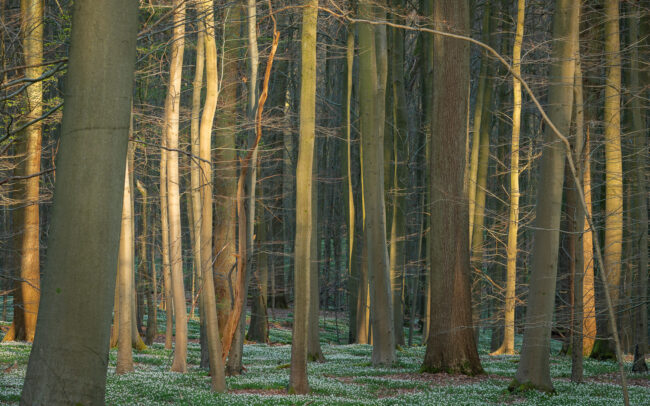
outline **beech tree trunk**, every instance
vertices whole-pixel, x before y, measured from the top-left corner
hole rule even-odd
[[[555,293],[565,159],[565,146],[559,143],[550,127],[546,127],[544,148],[542,153],[536,211],[536,227],[534,231],[534,244],[532,252],[530,282],[530,291],[528,300],[523,343],[520,360],[516,374],[510,388],[515,389],[521,386],[546,391],[553,391],[550,375],[550,339]],[[562,134],[568,134],[571,120],[575,66],[575,48],[579,25],[579,9],[580,3],[568,0],[557,0],[555,14],[553,20],[553,36],[555,40],[552,52],[553,61],[549,75],[548,116]]]
[[[302,23],[301,50],[302,65],[301,70],[299,153],[296,174],[296,226],[295,249],[295,288],[294,318],[292,334],[290,378],[288,392],[292,394],[305,394],[309,392],[307,369],[309,314],[310,300],[318,300],[317,296],[310,299],[311,257],[312,221],[312,198],[313,176],[312,171],[314,154],[316,91],[316,52],[318,8],[318,0],[306,0],[304,4]]]
[[[173,0],[174,10],[173,16],[174,26],[171,50],[170,77],[168,91],[165,103],[165,132],[167,139],[167,200],[169,220],[169,236],[170,252],[171,284],[174,306],[175,336],[175,343],[174,358],[171,369],[175,372],[187,372],[187,314],[183,276],[182,244],[181,231],[179,181],[179,158],[178,154],[179,142],[179,123],[182,65],[184,49],[185,19],[186,3],[182,0]]]
[[[108,363],[109,331],[116,275],[125,167],[136,49],[137,3],[123,0],[99,0],[91,2],[80,0],[73,4],[71,42],[65,96],[66,109],[63,116],[61,143],[57,158],[57,173],[48,243],[48,255],[44,270],[38,322],[22,393],[21,405],[103,404]]]

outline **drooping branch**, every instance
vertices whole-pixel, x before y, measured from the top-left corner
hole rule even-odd
[[[262,118],[263,108],[268,95],[268,88],[270,76],[274,58],[278,45],[280,34],[277,30],[275,19],[273,17],[273,40],[271,50],[268,59],[263,82],[262,91],[258,100],[258,107],[256,117],[256,136],[245,157],[239,161],[241,168],[237,188],[237,210],[239,230],[238,235],[240,241],[237,255],[237,279],[233,289],[234,307],[224,327],[222,338],[222,357],[225,361],[229,353],[235,333],[237,329],[243,308],[246,296],[244,291],[246,278],[246,264],[247,260],[246,245],[241,242],[246,241],[247,229],[247,219],[244,204],[245,200],[245,196],[244,188],[246,177],[250,167],[250,162],[262,136]]]

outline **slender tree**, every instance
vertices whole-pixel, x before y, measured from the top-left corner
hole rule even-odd
[[[169,240],[170,252],[171,284],[174,307],[175,333],[175,345],[174,358],[171,370],[177,372],[187,372],[187,314],[183,276],[182,246],[180,212],[179,175],[179,159],[178,155],[179,141],[179,121],[182,67],[184,48],[186,2],[182,0],[173,0],[174,10],[173,16],[174,26],[172,37],[169,86],[165,103],[165,131],[168,149],[166,153],[167,165],[167,204],[169,220]]]
[[[117,280],[119,295],[119,300],[117,304],[119,307],[119,324],[118,353],[116,369],[116,374],[122,374],[134,371],[131,340],[132,332],[132,315],[133,267],[133,255],[132,248],[133,244],[132,225],[131,195],[130,178],[129,174],[131,170],[130,163],[127,157],[124,187],[119,252]]]
[[[506,251],[507,259],[504,323],[505,328],[503,342],[499,348],[491,354],[514,354],[515,322],[516,276],[517,265],[519,216],[519,200],[520,196],[519,181],[519,159],[521,116],[522,105],[521,82],[513,76],[513,104],[511,150],[510,167],[510,200],[507,245]],[[523,39],[525,18],[525,0],[517,0],[517,21],[515,37],[513,48],[513,70],[517,75],[521,75],[521,48]]]

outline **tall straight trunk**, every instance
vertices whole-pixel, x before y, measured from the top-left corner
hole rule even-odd
[[[519,183],[519,156],[522,101],[521,84],[517,78],[513,78],[513,104],[511,150],[510,167],[510,200],[507,243],[506,253],[507,257],[505,302],[504,313],[504,335],[502,345],[491,354],[506,354],[511,355],[515,353],[514,343],[515,333],[516,279],[518,244],[519,212],[519,200],[520,196]],[[525,0],[518,0],[517,7],[517,22],[513,52],[513,69],[516,75],[521,75],[521,49],[523,38],[525,18]]]
[[[391,230],[390,274],[393,305],[393,315],[396,345],[405,345],[403,329],[404,319],[403,294],[405,277],[404,273],[405,265],[405,236],[406,232],[405,215],[406,207],[405,194],[407,174],[406,160],[408,133],[408,121],[404,66],[405,57],[404,44],[404,32],[399,29],[391,29],[391,69],[392,77],[391,90],[393,97],[392,115],[395,128],[393,135],[394,166],[392,174],[392,185],[394,189],[393,198],[393,212]],[[403,0],[393,0],[392,5],[397,8],[403,5]]]
[[[567,199],[572,234],[570,236],[572,242],[570,246],[571,250],[573,284],[571,337],[572,337],[571,347],[572,367],[571,378],[572,382],[581,382],[583,378],[583,337],[584,307],[583,302],[584,294],[583,290],[584,274],[584,252],[583,248],[584,238],[585,216],[584,207],[579,203],[578,185],[573,182],[573,188],[568,190]],[[582,81],[582,71],[579,47],[579,34],[574,37],[576,42],[575,48],[576,60],[574,86],[574,105],[575,137],[573,141],[573,158],[576,165],[578,179],[582,179],[584,163],[584,103]]]
[[[435,64],[433,74],[434,88],[432,106],[432,137],[429,147],[429,167],[431,228],[429,248],[431,269],[430,286],[431,291],[429,325],[426,352],[422,369],[430,372],[441,371],[473,375],[482,372],[472,322],[470,283],[468,216],[464,186],[465,150],[467,98],[467,89],[469,82],[469,45],[463,41],[436,36],[434,40],[434,59],[439,62]],[[456,32],[466,36],[469,31],[469,1],[435,0],[434,5],[434,22],[448,24]]]
[[[186,3],[182,0],[173,0],[174,12],[173,17],[174,27],[172,37],[169,87],[165,103],[165,132],[167,139],[167,197],[169,221],[170,264],[171,268],[171,283],[174,306],[175,336],[175,345],[174,358],[171,369],[175,372],[187,372],[187,314],[183,276],[182,243],[181,230],[179,182],[179,158],[178,154],[179,142],[179,120],[183,54],[184,50],[185,20]]]
[[[364,237],[366,248],[368,269],[370,302],[371,307],[370,316],[373,341],[372,364],[376,366],[390,366],[396,359],[393,316],[390,283],[389,264],[386,243],[386,223],[384,196],[383,147],[385,109],[386,59],[386,43],[385,26],[376,32],[372,25],[362,22],[359,26],[360,66],[360,109],[361,141],[363,154],[362,169],[364,204],[365,208]],[[360,18],[371,19],[375,17],[374,6],[365,0],[359,3]]]
[[[132,251],[133,239],[132,228],[133,214],[131,208],[131,190],[129,173],[131,169],[129,160],[127,159],[125,175],[122,213],[118,260],[118,270],[117,281],[119,293],[119,327],[118,350],[116,370],[116,374],[122,374],[134,371],[133,363],[131,339],[132,333],[132,323],[133,259]]]
[[[348,342],[352,343],[357,341],[356,331],[357,327],[356,323],[359,277],[359,270],[355,255],[358,249],[358,243],[355,238],[356,233],[354,193],[353,189],[352,140],[352,126],[351,128],[353,77],[353,73],[355,38],[353,26],[349,25],[347,29],[345,77],[346,82],[344,105],[344,137],[347,146],[341,150],[345,155],[342,160],[343,178],[344,194],[348,193],[345,200],[347,210],[348,250],[347,262],[348,270],[348,288],[349,332]]]
[[[216,274],[216,290],[219,324],[219,331],[222,332],[232,309],[232,301],[230,284],[234,279],[230,279],[236,260],[236,224],[235,203],[237,182],[236,155],[235,143],[236,131],[238,72],[240,25],[241,5],[235,4],[226,9],[224,20],[224,38],[222,62],[221,91],[219,99],[219,113],[217,117],[215,144],[215,161],[214,192],[219,197],[215,202],[214,231],[214,270]]]
[[[61,128],[61,145],[57,158],[57,173],[48,243],[48,255],[44,270],[38,323],[22,392],[21,405],[102,404],[105,399],[105,383],[108,364],[109,332],[116,274],[124,175],[136,49],[137,4],[131,1],[80,1],[73,4],[72,28],[65,96],[66,107]],[[57,368],[42,368],[52,364]]]
[[[149,257],[147,247],[147,239],[149,230],[148,225],[149,219],[148,192],[144,185],[137,179],[136,186],[142,197],[142,229],[139,241],[140,245],[140,257],[141,259],[139,272],[142,278],[147,278],[146,285],[145,283],[147,306],[147,320],[145,340],[146,345],[152,344],[157,335],[157,311],[156,302],[155,265],[155,261],[149,262]]]
[[[595,296],[594,256],[593,247],[593,235],[588,223],[583,220],[584,224],[584,228],[582,245],[583,269],[583,327],[582,331],[583,339],[583,356],[589,356],[593,349],[597,333],[596,319]],[[591,216],[592,199],[591,186],[591,168],[590,159],[591,153],[589,135],[589,128],[587,128],[584,148],[583,171],[582,177],[585,200],[589,216]]]
[[[218,96],[217,53],[216,49],[213,5],[210,0],[197,1],[197,11],[201,16],[199,27],[204,37],[206,80],[206,96],[199,129],[200,185],[201,210],[200,217],[201,222],[200,232],[195,238],[200,241],[200,282],[201,312],[205,329],[208,349],[211,380],[212,384],[211,389],[215,392],[225,392],[226,388],[224,367],[217,315],[215,291],[212,262],[212,239],[213,211],[212,198],[213,190],[211,146],[212,131]]]
[[[617,309],[619,301],[619,287],[621,279],[621,266],[623,242],[623,183],[621,141],[620,116],[621,66],[619,28],[619,0],[606,1],[604,5],[605,21],[605,42],[604,47],[606,79],[605,77],[604,112],[605,173],[605,200],[604,265],[609,287],[609,292],[614,309]],[[594,350],[596,357],[614,357],[614,348],[613,333],[610,323],[607,323],[607,335]]]
[[[564,172],[566,154],[563,146],[558,142],[552,130],[547,126],[541,161],[541,169],[536,208],[536,228],[534,232],[535,244],[532,251],[529,297],[527,307],[524,336],[521,357],[515,377],[509,387],[516,388],[522,385],[544,391],[552,391],[553,387],[550,378],[550,339],[555,293]],[[553,20],[553,36],[555,40],[552,52],[553,62],[549,73],[548,116],[561,133],[567,134],[570,126],[573,101],[573,91],[575,67],[575,56],[579,23],[579,2],[567,0],[557,0],[555,14]]]
[[[24,137],[24,155],[20,164],[20,176],[27,177],[20,189],[22,193],[20,215],[16,216],[20,221],[15,224],[20,246],[20,282],[17,283],[19,292],[15,308],[20,315],[14,318],[10,331],[3,341],[12,339],[30,342],[34,340],[40,296],[40,266],[39,239],[40,235],[39,194],[40,177],[36,175],[41,171],[41,153],[42,121],[37,121],[26,128],[21,136]],[[20,4],[22,24],[21,35],[26,68],[25,79],[36,78],[42,75],[43,47],[43,3],[36,0],[21,0]],[[37,80],[26,89],[26,121],[34,120],[42,115],[42,101],[43,97],[42,82]]]
[[[251,277],[253,282],[251,287],[252,293],[252,297],[251,316],[248,331],[246,337],[247,340],[263,343],[268,343],[269,339],[268,332],[267,301],[268,295],[268,259],[266,250],[262,248],[262,244],[267,244],[267,224],[264,217],[265,208],[258,206],[258,223],[256,236],[257,254],[256,268]]]
[[[469,172],[467,176],[468,197],[469,209],[469,242],[471,247],[474,234],[474,228],[477,186],[478,173],[479,168],[480,145],[482,122],[484,115],[483,111],[486,107],[484,102],[486,98],[484,95],[486,91],[489,61],[485,52],[481,52],[481,64],[479,76],[479,81],[474,112],[474,117],[472,135],[472,148],[470,156]],[[491,24],[492,20],[491,15],[492,11],[491,2],[486,2],[482,24],[482,39],[484,43],[488,43],[491,31]]]
[[[474,140],[479,143],[479,152],[477,172],[475,180],[474,211],[474,216],[472,228],[471,245],[471,258],[474,267],[480,270],[482,266],[483,254],[484,233],[486,196],[488,169],[490,150],[490,139],[492,115],[491,108],[492,95],[494,86],[493,82],[489,81],[486,85],[483,102],[481,125],[478,137]],[[494,69],[490,68],[488,71],[488,76],[492,76]]]
[[[167,197],[167,142],[164,128],[163,130],[161,145],[160,172],[160,198],[161,220],[161,247],[162,265],[164,298],[164,307],[166,315],[165,348],[172,349],[173,331],[173,304],[171,284],[171,276],[169,252],[169,223]]]
[[[316,52],[318,9],[318,0],[307,0],[304,4],[302,23],[301,54],[300,130],[299,153],[296,174],[296,227],[295,250],[295,288],[294,319],[292,335],[290,379],[288,393],[305,394],[309,392],[307,369],[309,314],[310,300],[318,300],[317,297],[310,298],[311,259],[312,213],[313,162],[315,134]]]
[[[320,303],[319,276],[320,260],[319,255],[321,242],[318,234],[319,212],[318,208],[319,194],[318,167],[319,162],[318,155],[315,153],[312,159],[311,210],[311,231],[310,252],[309,301],[307,355],[309,361],[325,362],[320,343],[320,331],[319,318]],[[326,249],[329,243],[329,239],[325,239]],[[329,258],[325,256],[324,261]]]
[[[645,361],[645,356],[648,350],[648,309],[647,305],[648,271],[648,207],[646,174],[647,154],[647,140],[648,132],[644,125],[647,114],[644,114],[639,97],[642,88],[639,76],[639,49],[636,45],[632,50],[630,73],[630,90],[632,94],[632,129],[634,133],[634,145],[636,153],[636,161],[634,166],[635,188],[633,209],[636,221],[633,230],[636,249],[639,253],[635,275],[636,289],[634,302],[636,306],[633,314],[634,332],[634,357],[633,372],[648,372],[648,367]],[[631,19],[629,32],[630,44],[637,44],[639,37],[639,26],[640,14],[639,5],[631,3],[633,15]],[[646,35],[643,44],[647,46],[650,42]],[[647,85],[648,74],[646,72],[644,85]]]

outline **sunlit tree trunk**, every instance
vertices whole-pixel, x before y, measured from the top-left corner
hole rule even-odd
[[[467,182],[469,210],[469,242],[471,248],[474,231],[475,211],[476,203],[477,183],[479,167],[480,144],[482,121],[484,116],[483,111],[486,107],[484,102],[486,99],[485,94],[487,83],[487,72],[490,62],[487,58],[486,53],[482,51],[478,86],[475,106],[474,109],[474,117],[472,133],[472,148],[470,156],[469,172]],[[492,9],[490,2],[486,2],[485,7],[482,24],[482,42],[489,43]]]
[[[16,285],[18,292],[14,296],[14,317],[10,330],[4,337],[3,341],[17,340],[30,342],[34,340],[40,296],[40,273],[39,234],[40,230],[39,201],[40,176],[36,176],[41,170],[41,146],[42,122],[38,121],[27,127],[19,136],[24,138],[24,156],[20,156],[19,176],[29,177],[19,186],[20,214],[14,217],[18,221],[15,227],[20,253],[20,280]],[[42,75],[43,71],[41,64],[43,60],[43,2],[36,0],[21,0],[20,4],[22,24],[21,31],[25,65],[25,78],[36,78]],[[26,122],[42,116],[43,85],[41,81],[37,80],[26,89]]]
[[[209,363],[212,382],[212,391],[219,392],[224,392],[226,388],[221,342],[218,325],[212,262],[212,224],[213,214],[212,195],[213,191],[212,184],[211,141],[212,131],[218,96],[217,56],[215,37],[213,2],[204,0],[197,2],[197,10],[201,17],[198,28],[203,32],[204,38],[206,78],[206,96],[199,130],[200,186],[201,209],[200,218],[201,222],[199,235],[197,237],[201,244],[199,252],[201,261],[200,281],[202,317],[205,317],[204,323],[209,354]]]
[[[432,108],[432,137],[429,147],[429,169],[431,228],[429,249],[430,253],[430,269],[431,308],[427,346],[422,370],[432,372],[441,371],[473,375],[482,372],[472,322],[470,283],[468,216],[464,186],[465,150],[467,98],[467,90],[469,79],[469,46],[465,41],[434,36],[434,61],[433,80],[434,86]],[[469,1],[435,0],[434,5],[434,23],[448,25],[455,32],[465,35],[469,34]]]
[[[595,301],[595,287],[593,241],[593,234],[587,222],[585,220],[582,245],[583,255],[583,328],[582,332],[583,338],[583,355],[588,356],[591,354],[595,341],[597,333]],[[591,168],[590,159],[591,155],[589,135],[589,127],[587,127],[584,150],[583,185],[585,200],[589,216],[591,216],[592,201],[591,184]]]
[[[634,46],[639,40],[639,23],[640,15],[638,5],[630,2],[634,14],[630,20],[629,35],[630,39],[629,43],[633,45],[630,70],[630,89],[632,93],[632,129],[634,133],[634,143],[636,155],[635,169],[635,189],[633,206],[635,222],[633,231],[639,254],[635,279],[637,285],[635,295],[635,305],[638,304],[634,312],[634,357],[633,372],[648,372],[648,367],[645,361],[645,356],[648,350],[648,308],[647,304],[648,272],[648,207],[646,174],[647,168],[647,142],[648,132],[644,125],[647,114],[644,113],[640,100],[641,84],[639,76],[640,63],[639,50],[638,46]],[[646,48],[650,41],[646,35],[643,44]],[[647,88],[648,74],[646,70],[644,84]]]
[[[344,111],[344,138],[346,142],[342,167],[344,171],[342,175],[345,180],[343,193],[348,195],[345,201],[346,205],[348,237],[348,294],[349,324],[349,343],[357,342],[357,309],[359,278],[359,269],[357,260],[358,242],[355,237],[357,225],[355,221],[357,214],[354,199],[353,177],[352,130],[352,122],[351,118],[352,112],[353,68],[355,40],[354,27],[350,24],[347,28],[345,77],[346,83],[345,88]]]
[[[133,267],[133,257],[132,247],[133,243],[132,226],[131,194],[130,179],[129,173],[131,169],[127,158],[124,187],[120,240],[119,245],[118,271],[117,280],[119,295],[119,313],[119,325],[118,352],[116,370],[116,374],[122,374],[134,371],[133,363],[131,339],[132,333],[132,315]]]
[[[169,223],[167,197],[167,142],[164,128],[161,143],[160,174],[160,199],[161,221],[161,247],[162,265],[164,298],[164,307],[166,315],[165,348],[172,349],[173,331],[173,304],[171,282],[171,275],[169,253]]]
[[[493,352],[493,354],[514,354],[515,322],[517,256],[518,251],[519,205],[520,192],[519,187],[519,159],[521,116],[522,103],[521,84],[517,78],[513,78],[513,104],[510,173],[510,200],[507,245],[506,251],[507,257],[506,284],[504,319],[504,338],[500,348]],[[518,0],[517,7],[517,22],[513,52],[513,70],[517,75],[521,75],[521,48],[523,39],[525,16],[525,0]]]
[[[311,256],[312,222],[312,197],[313,177],[312,173],[315,135],[316,79],[316,53],[318,6],[318,0],[306,0],[303,9],[301,45],[301,59],[300,124],[299,153],[296,174],[296,227],[295,250],[295,274],[294,278],[295,288],[294,317],[292,336],[290,377],[288,393],[305,394],[309,392],[307,372],[308,330],[310,300],[318,300],[318,297],[310,298]]]
[[[571,378],[572,382],[581,382],[583,378],[583,334],[584,312],[584,253],[583,246],[584,240],[585,214],[583,206],[579,203],[578,185],[572,180],[573,187],[567,193],[568,216],[571,223],[571,237],[570,252],[571,258],[572,289],[573,293],[572,302],[571,347],[572,367]],[[582,79],[582,69],[579,45],[579,34],[573,39],[576,41],[575,50],[576,57],[574,87],[574,106],[575,136],[573,140],[573,159],[576,166],[578,179],[583,179],[584,157],[584,104]]]
[[[179,158],[178,154],[179,142],[179,122],[182,66],[184,49],[185,19],[186,3],[182,0],[175,0],[173,17],[174,25],[172,38],[169,87],[165,103],[165,132],[167,139],[167,198],[169,221],[169,231],[171,283],[174,306],[175,336],[175,343],[174,358],[171,370],[175,372],[187,372],[187,314],[183,276],[182,246],[181,231],[179,181]]]
[[[603,255],[604,265],[609,287],[609,291],[613,307],[617,309],[619,301],[619,288],[621,277],[621,267],[623,240],[623,183],[620,116],[621,67],[619,23],[619,0],[612,0],[604,3],[605,23],[605,39],[604,48],[606,77],[605,82],[603,122],[604,126],[605,160],[605,223]],[[599,357],[609,357],[614,358],[614,348],[613,333],[610,323],[607,323],[607,337],[595,345],[593,356]]]
[[[134,71],[137,23],[137,3],[121,0],[91,2],[80,0],[73,4],[72,28],[65,96],[66,107],[61,128],[61,145],[57,157],[57,173],[48,243],[48,256],[44,271],[37,328],[23,387],[21,405],[104,404],[105,383],[108,364],[109,332],[116,275],[125,166]]]
[[[510,387],[517,388],[522,385],[544,391],[552,391],[549,360],[550,354],[550,339],[555,293],[564,172],[566,154],[564,145],[560,144],[552,130],[547,126],[545,136],[545,144],[542,154],[536,210],[536,224],[531,262],[530,289],[527,307],[524,335],[521,357],[515,377]],[[554,41],[552,53],[553,61],[549,75],[548,116],[562,133],[567,134],[570,126],[573,101],[573,92],[575,65],[575,47],[579,24],[579,2],[568,0],[557,0],[555,14],[553,20],[553,35]]]

